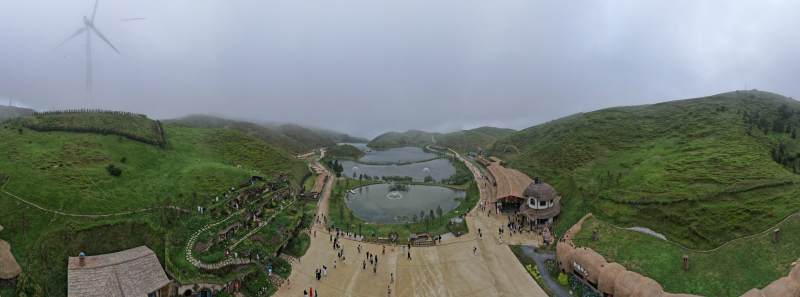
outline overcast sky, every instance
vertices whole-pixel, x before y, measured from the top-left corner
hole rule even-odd
[[[121,53],[117,54],[97,36],[92,35],[93,108],[141,112],[152,118],[171,118],[197,113],[261,121],[287,122],[324,127],[353,135],[371,138],[384,132],[414,129],[445,132],[487,125],[520,129],[579,112],[623,105],[636,105],[709,95],[745,88],[755,88],[798,98],[800,94],[800,28],[800,1],[379,1],[163,1],[100,1],[94,24]],[[94,0],[64,1],[0,1],[0,103],[46,110],[85,107],[86,71],[85,33],[53,49],[82,26],[82,16],[91,17]],[[127,17],[147,19],[123,22]]]

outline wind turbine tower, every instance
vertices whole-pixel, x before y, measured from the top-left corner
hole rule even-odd
[[[69,40],[79,35],[85,31],[86,33],[86,56],[87,60],[86,93],[87,91],[86,99],[87,109],[91,109],[92,99],[92,78],[91,69],[92,71],[91,62],[91,31],[94,31],[96,35],[108,44],[113,50],[119,54],[119,52],[104,36],[95,26],[93,22],[99,0],[96,1],[91,19],[87,19],[85,15],[83,19],[84,26],[56,47],[57,48],[65,43]]]

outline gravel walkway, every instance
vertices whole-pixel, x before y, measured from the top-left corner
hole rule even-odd
[[[550,274],[546,271],[545,262],[547,260],[556,260],[556,254],[540,254],[536,253],[534,248],[530,246],[520,245],[524,255],[532,258],[537,264],[539,272],[546,284],[550,289],[554,291],[557,297],[573,297],[569,292],[563,289],[558,285],[557,280],[551,279]]]

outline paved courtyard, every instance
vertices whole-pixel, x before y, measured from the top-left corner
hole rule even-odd
[[[547,296],[519,262],[508,247],[508,243],[538,245],[538,236],[530,233],[519,234],[509,237],[506,230],[501,245],[497,230],[502,222],[508,222],[505,215],[494,215],[487,217],[486,213],[474,211],[467,216],[470,233],[460,237],[443,240],[441,244],[434,247],[411,247],[411,261],[397,246],[393,252],[388,245],[385,255],[381,254],[382,245],[344,239],[340,239],[346,261],[339,260],[326,231],[319,224],[314,227],[317,233],[312,239],[310,248],[300,262],[295,261],[290,279],[291,287],[281,286],[275,296],[303,296],[303,291],[313,288],[316,297],[317,289],[322,296],[387,296],[387,286],[391,287],[393,296],[524,296],[543,297]],[[325,214],[332,184],[328,185],[320,200],[319,211]],[[373,273],[373,265],[366,259],[366,252],[375,253],[379,259],[376,273]],[[321,269],[323,265],[327,267],[327,274],[318,281],[315,277],[315,269]],[[487,190],[480,184],[481,196],[485,200]],[[364,248],[360,254],[356,247],[360,244]],[[482,231],[483,239],[478,238],[478,228]],[[473,248],[477,248],[477,255],[473,255]],[[366,270],[362,263],[366,260]],[[394,275],[394,282],[389,281]],[[337,268],[333,267],[337,260]]]

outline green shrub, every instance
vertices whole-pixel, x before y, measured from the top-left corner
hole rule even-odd
[[[120,176],[122,172],[120,168],[112,164],[111,164],[107,166],[106,169],[112,176]]]
[[[561,286],[566,286],[568,283],[568,277],[566,274],[560,273],[559,272],[558,281]]]
[[[217,252],[212,254],[198,257],[199,260],[205,263],[215,263],[221,260],[224,256],[225,255],[221,252]]]

